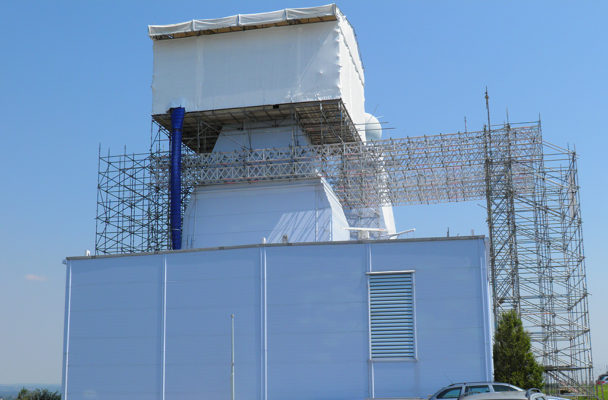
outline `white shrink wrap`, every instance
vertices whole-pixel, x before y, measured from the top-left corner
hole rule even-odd
[[[335,4],[328,4],[328,5],[306,8],[290,8],[286,9],[286,20],[300,20],[314,18],[323,18],[329,16],[335,16],[339,14],[339,10],[337,8]]]
[[[231,16],[227,17],[207,20],[193,20],[193,31],[200,31],[215,30],[219,29],[228,28],[236,25],[238,20],[238,16]]]
[[[239,24],[243,26],[258,25],[263,25],[268,24],[279,23],[286,20],[286,10],[279,10],[279,11],[251,14],[243,14],[239,15]]]
[[[346,19],[334,5],[306,9],[290,9],[267,13],[241,15],[211,20],[195,20],[188,23],[165,26],[153,26],[149,28],[153,41],[154,59],[152,90],[153,94],[152,115],[165,114],[170,108],[181,106],[188,112],[337,99],[342,99],[353,121],[363,131],[364,117],[364,75],[354,31]],[[179,27],[175,34],[191,29],[197,35],[172,38],[161,36],[169,34],[171,27]],[[301,20],[299,24],[284,25],[285,21]],[[264,28],[231,31],[246,26]],[[213,34],[204,33],[205,29],[216,29]]]
[[[199,19],[177,24],[163,25],[148,25],[149,36],[153,39],[163,39],[212,33],[218,33],[213,31],[224,28],[231,28],[231,30],[243,30],[246,25],[248,27],[253,26],[266,27],[276,25],[284,25],[296,23],[318,22],[325,20],[336,20],[340,13],[335,4],[306,8],[289,8],[277,11],[249,14],[242,14],[220,18],[212,19]]]

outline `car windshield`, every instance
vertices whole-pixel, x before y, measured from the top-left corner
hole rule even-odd
[[[439,394],[437,396],[438,399],[447,399],[456,398],[460,397],[461,389],[462,388],[458,387],[456,388],[451,388],[443,391]]]

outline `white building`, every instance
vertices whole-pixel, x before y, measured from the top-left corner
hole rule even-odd
[[[236,184],[200,184],[192,193],[181,230],[183,251],[67,258],[63,399],[228,399],[234,393],[236,399],[366,399],[423,397],[449,382],[492,379],[491,332],[485,238],[479,237],[394,240],[395,227],[391,206],[380,205],[348,209],[320,170],[310,169],[284,176],[275,171],[294,164],[264,164],[252,173],[252,165],[233,161],[227,170],[235,176]],[[284,154],[301,146],[349,142],[363,143],[379,136],[378,121],[365,113],[363,68],[353,29],[335,5],[303,9],[293,9],[148,28],[154,44],[153,118],[168,129],[171,125],[170,109],[185,108],[182,142],[197,154],[215,154],[218,160],[234,160],[240,152]],[[372,233],[372,240],[353,240],[354,232]],[[231,379],[231,354],[236,361]]]
[[[485,243],[482,237],[334,242],[299,244],[257,245],[227,248],[173,251],[160,254],[68,258],[67,272],[64,398],[68,400],[85,399],[229,399],[231,395],[231,314],[235,314],[235,391],[237,399],[353,399],[425,397],[449,382],[492,380],[490,316]]]

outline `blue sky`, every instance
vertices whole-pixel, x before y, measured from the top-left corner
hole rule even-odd
[[[139,152],[147,149],[150,129],[152,44],[147,37],[147,25],[323,4],[323,1],[137,1],[11,2],[0,15],[0,23],[4,32],[0,41],[0,112],[3,144],[0,148],[0,176],[2,183],[0,209],[0,383],[59,383],[61,372],[65,271],[61,260],[94,248],[97,165],[98,147]],[[483,89],[489,86],[493,122],[503,122],[508,108],[511,121],[530,121],[542,116],[544,139],[562,146],[575,146],[580,157],[579,172],[590,300],[593,353],[597,372],[608,369],[608,273],[605,246],[607,217],[606,158],[608,142],[604,120],[608,104],[606,20],[608,5],[600,2],[524,1],[352,1],[337,3],[356,29],[366,74],[366,108],[388,122],[391,137],[461,131],[467,116],[469,129],[481,129],[485,119]],[[416,227],[416,236],[444,236],[448,226],[452,234],[486,233],[484,210],[475,203],[396,209],[397,229]]]

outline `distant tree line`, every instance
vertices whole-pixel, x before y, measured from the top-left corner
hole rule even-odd
[[[47,389],[41,389],[29,390],[24,388],[17,394],[16,400],[61,400],[61,395],[57,392],[51,392]]]

